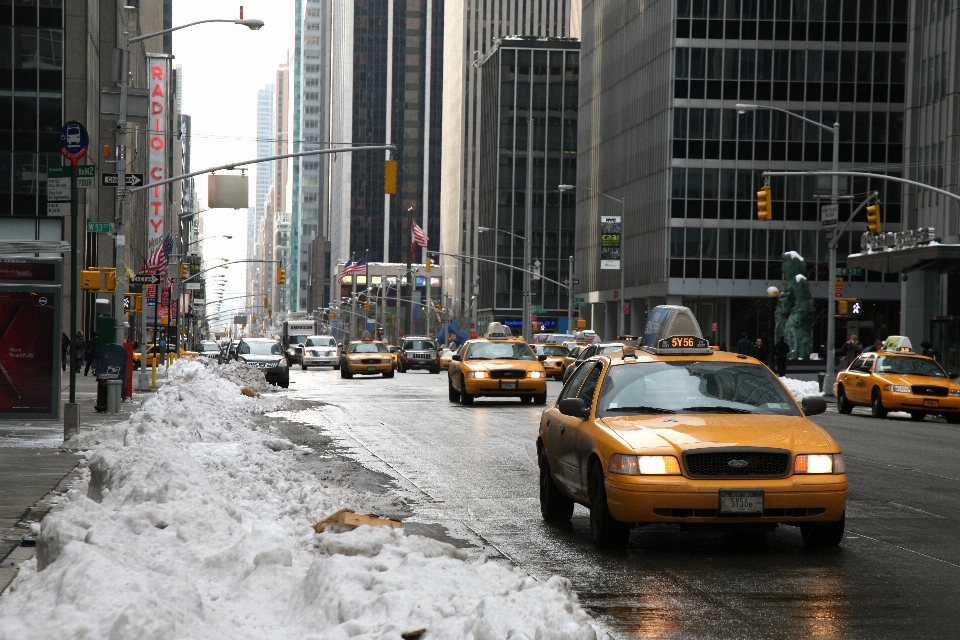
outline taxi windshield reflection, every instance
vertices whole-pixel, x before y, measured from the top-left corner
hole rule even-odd
[[[904,375],[916,375],[943,378],[948,377],[942,369],[935,361],[923,358],[900,356],[880,356],[875,369],[876,373],[890,373]]]

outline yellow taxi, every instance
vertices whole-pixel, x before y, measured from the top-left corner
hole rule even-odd
[[[388,344],[388,349],[392,357],[393,369],[396,370],[399,368],[399,348],[392,344]]]
[[[199,357],[199,352],[185,350],[184,348],[180,347],[175,348],[173,344],[166,344],[167,353],[171,355],[179,353],[178,357]],[[147,349],[147,368],[152,368],[160,350],[159,346],[148,342]],[[133,356],[133,366],[135,371],[140,368],[141,354],[140,349],[135,349]],[[166,364],[162,358],[157,364],[162,365]]]
[[[568,352],[564,357],[564,371],[572,364],[576,361],[577,356],[586,343],[582,344],[575,342],[567,342],[562,345],[567,348]]]
[[[838,375],[834,388],[839,413],[850,414],[855,405],[869,405],[873,417],[884,418],[889,411],[902,411],[909,412],[913,420],[922,421],[928,414],[940,414],[951,424],[960,424],[960,385],[952,381],[947,373],[934,359],[914,353],[910,340],[904,336],[889,336],[880,351],[863,353],[852,362],[849,367]]]
[[[690,309],[663,305],[652,310],[641,345],[595,356],[586,361],[565,384],[556,403],[542,414],[536,446],[540,471],[540,501],[542,517],[549,522],[569,522],[576,502],[590,508],[590,537],[600,546],[626,546],[633,526],[661,523],[769,532],[781,524],[799,527],[804,542],[811,546],[839,545],[844,532],[847,485],[843,455],[834,438],[807,417],[827,410],[822,396],[804,398],[800,405],[768,368],[755,359],[710,349]]]
[[[387,345],[380,341],[365,338],[365,339],[349,342],[346,347],[341,353],[340,360],[340,372],[342,378],[350,379],[355,375],[373,375],[382,374],[384,378],[394,378],[394,359]]]
[[[498,323],[491,323],[483,339],[470,339],[452,356],[448,374],[449,401],[472,404],[475,397],[519,397],[522,403],[546,404],[546,373],[539,358],[525,340],[513,337],[507,328]]]
[[[557,344],[539,344],[535,347],[537,356],[545,356],[543,364],[547,377],[551,376],[556,380],[562,380],[566,365],[565,360],[569,352],[564,346]]]
[[[440,369],[445,371],[449,369],[455,350],[450,348],[443,348],[440,353],[439,362]]]

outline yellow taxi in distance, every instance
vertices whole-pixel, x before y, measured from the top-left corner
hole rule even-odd
[[[568,342],[563,345],[568,349],[568,353],[564,357],[564,371],[572,364],[576,361],[577,356],[582,348],[584,348],[584,344],[579,344],[575,342]]]
[[[341,377],[348,379],[355,375],[371,375],[382,374],[384,378],[394,378],[394,360],[387,346],[383,342],[367,339],[349,342],[346,348],[342,350],[340,361],[340,369]]]
[[[456,353],[454,349],[447,348],[443,348],[440,354],[439,363],[440,369],[445,371],[449,369],[452,359],[453,354]]]
[[[547,356],[543,362],[543,366],[548,377],[551,376],[556,380],[562,380],[564,372],[566,368],[565,359],[569,352],[566,348],[558,344],[539,344],[535,347],[537,356]]]
[[[856,405],[870,405],[872,417],[884,418],[889,411],[902,411],[909,412],[913,420],[921,421],[929,414],[940,414],[951,424],[960,424],[960,384],[955,383],[934,359],[914,353],[908,337],[901,336],[889,336],[881,351],[863,353],[854,360],[849,367],[838,375],[834,388],[839,412],[848,415]]]
[[[515,338],[499,323],[490,323],[485,338],[468,340],[453,356],[448,372],[448,392],[450,401],[472,404],[475,397],[519,397],[522,403],[546,404],[546,373],[542,364],[533,350],[522,338]]]
[[[839,545],[844,531],[847,481],[841,449],[829,434],[806,417],[826,410],[823,397],[805,397],[800,406],[767,367],[753,358],[711,350],[689,308],[662,305],[651,312],[640,346],[595,356],[583,363],[564,386],[556,403],[542,414],[536,446],[540,471],[541,516],[548,522],[569,522],[576,502],[590,508],[590,536],[599,546],[625,546],[633,526],[662,523],[769,532],[781,524],[798,527],[807,546]]]
[[[157,355],[160,350],[159,346],[148,342],[147,349],[147,368],[152,368],[156,360],[158,365],[165,365],[166,363],[162,358],[157,362]],[[178,357],[199,357],[199,352],[185,350],[181,347],[175,348],[173,344],[166,344],[166,350],[169,355],[179,352]],[[133,367],[135,371],[140,368],[141,354],[140,349],[135,349],[133,356]]]
[[[399,348],[392,344],[389,344],[388,347],[389,352],[391,353],[393,366],[394,370],[397,370],[399,367]]]

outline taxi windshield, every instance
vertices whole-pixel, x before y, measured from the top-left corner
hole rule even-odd
[[[601,387],[597,409],[597,416],[724,413],[735,414],[755,414],[796,416],[801,415],[792,397],[765,366],[740,363],[690,361],[625,364],[610,367]]]
[[[387,346],[380,342],[375,343],[371,342],[369,343],[354,343],[349,345],[349,353],[369,353],[388,352]]]
[[[905,375],[916,375],[943,378],[948,377],[942,369],[935,361],[924,358],[901,356],[882,356],[878,358],[875,370],[876,373],[889,373]]]
[[[466,356],[466,360],[485,360],[502,359],[535,360],[533,353],[526,343],[515,342],[497,343],[478,343],[471,346]]]
[[[564,356],[568,355],[568,351],[565,347],[559,346],[537,346],[537,353],[542,355],[553,356]]]

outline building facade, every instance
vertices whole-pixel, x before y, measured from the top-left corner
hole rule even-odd
[[[443,133],[440,199],[442,214],[440,247],[443,253],[465,256],[477,255],[480,241],[478,217],[480,180],[477,151],[481,134],[480,97],[481,89],[480,64],[499,39],[514,35],[547,38],[580,38],[580,0],[497,0],[489,3],[447,2],[444,18],[445,37],[443,51],[443,102],[442,111]],[[478,261],[443,255],[445,290],[450,292],[462,318],[476,319],[476,306],[471,303],[487,283],[480,283]]]
[[[552,282],[567,282],[574,250],[575,218],[575,197],[557,190],[558,184],[575,184],[577,172],[576,148],[579,75],[579,40],[506,38],[499,41],[481,63],[480,136],[475,163],[479,170],[478,219],[481,231],[479,249],[480,296],[477,304],[480,329],[493,320],[513,327],[518,335],[522,322],[524,273],[503,265],[535,270],[550,280],[533,281],[530,306],[536,310],[538,331],[566,331],[568,291]],[[531,243],[530,265],[524,265],[524,243]],[[527,215],[531,217],[532,236],[526,236]],[[528,179],[532,194],[527,197]],[[532,118],[532,139],[528,129]]]
[[[247,256],[252,260],[256,254],[257,230],[264,215],[264,209],[269,189],[274,179],[274,161],[256,164],[256,185],[255,206],[248,209]],[[275,99],[275,85],[269,84],[258,91],[257,108],[257,157],[265,157],[273,155],[275,134],[274,107]],[[247,265],[247,295],[255,294],[258,289],[256,279],[258,271],[256,262]]]
[[[832,135],[785,114],[762,109],[738,113],[734,104],[747,103],[784,109],[825,124],[840,123],[839,166],[899,176],[903,169],[908,24],[907,3],[872,3],[860,12],[854,3],[827,2],[756,3],[647,0],[621,12],[603,12],[595,0],[584,3],[581,65],[577,253],[580,295],[588,298],[591,325],[605,337],[615,337],[621,302],[629,302],[625,331],[636,336],[644,325],[646,309],[663,302],[692,306],[710,339],[730,346],[743,334],[773,339],[772,302],[765,297],[768,286],[783,289],[782,253],[795,250],[806,258],[806,273],[817,308],[813,344],[826,342],[826,295],[834,295],[834,283],[827,281],[827,233],[820,229],[816,179],[772,177],[773,221],[756,221],[756,192],[763,184],[762,171],[829,169],[833,146]],[[844,281],[844,296],[863,300],[865,311],[858,321],[838,321],[838,344],[853,332],[868,341],[899,329],[899,277],[867,270]],[[626,284],[625,301],[618,300],[620,272],[600,269],[600,226],[597,217],[620,208],[589,189],[625,199],[622,245]],[[853,180],[847,191],[854,198],[840,202],[840,220],[844,222],[871,190],[879,191],[887,230],[902,227],[902,192],[893,182]],[[843,268],[866,228],[862,216],[839,238],[838,265]]]

